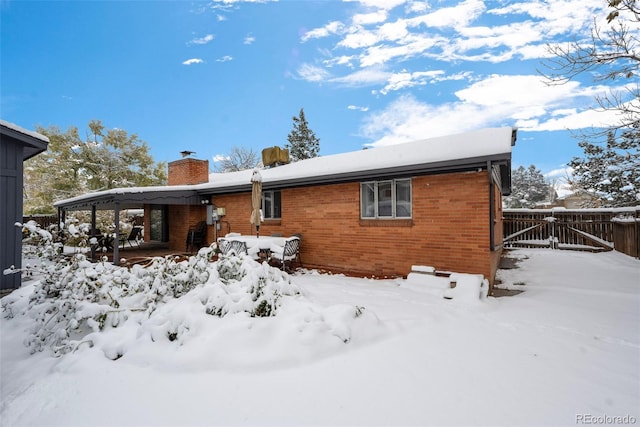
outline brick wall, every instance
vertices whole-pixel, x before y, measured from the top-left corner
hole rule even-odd
[[[186,242],[189,228],[198,224],[198,222],[206,220],[206,207],[198,205],[169,205],[168,210],[169,238],[169,248],[177,252],[182,252],[186,251]],[[208,239],[207,245],[213,242],[213,239]],[[214,228],[211,226],[207,226],[208,230]],[[191,247],[189,251],[194,251]]]
[[[208,182],[209,170],[209,165],[208,160],[200,160],[192,158],[186,158],[168,163],[168,185],[182,185],[199,184]]]
[[[305,267],[315,267],[358,274],[382,276],[407,275],[414,264],[433,266],[440,270],[483,274],[493,282],[497,256],[490,251],[489,198],[487,171],[424,176],[412,178],[413,203],[412,220],[360,220],[360,186],[358,182],[282,190],[282,219],[277,221],[264,221],[260,228],[260,234],[267,235],[276,232],[287,236],[302,232],[301,258]],[[251,207],[251,192],[239,194],[214,196],[215,206],[226,208],[226,216],[222,218],[221,236],[230,231],[246,234],[255,233],[255,228],[249,222]],[[501,210],[496,212],[496,230],[501,230]],[[497,240],[502,235],[497,231]]]
[[[494,198],[493,202],[494,216],[494,244],[495,250],[490,253],[491,257],[490,282],[492,287],[502,254],[503,234],[503,220],[502,199],[502,195],[500,191],[500,187],[498,184],[494,184]]]

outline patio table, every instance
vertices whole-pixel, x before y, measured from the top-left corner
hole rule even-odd
[[[219,238],[218,240],[223,239],[229,241],[241,241],[246,243],[247,249],[249,254],[262,254],[259,258],[268,258],[272,245],[284,247],[286,240],[284,237],[268,236],[242,235],[233,235]]]

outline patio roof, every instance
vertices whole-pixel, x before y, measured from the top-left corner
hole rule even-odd
[[[201,201],[201,197],[192,186],[164,186],[162,187],[145,187],[121,188],[86,194],[73,198],[60,201],[54,204],[55,207],[70,211],[77,210],[88,210],[95,206],[99,210],[113,210],[117,205],[119,209],[141,208],[144,204],[171,205],[198,205]]]

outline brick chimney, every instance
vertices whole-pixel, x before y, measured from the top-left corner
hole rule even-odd
[[[188,185],[205,183],[209,181],[209,164],[208,160],[200,160],[192,158],[185,158],[180,160],[175,161],[168,163],[168,185]]]

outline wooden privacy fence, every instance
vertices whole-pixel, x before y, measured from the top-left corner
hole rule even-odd
[[[519,247],[548,247],[554,249],[563,249],[597,251],[608,251],[613,249],[631,256],[639,257],[640,237],[639,229],[640,213],[640,207],[632,208],[618,208],[580,209],[570,210],[562,208],[544,209],[504,209],[503,214],[504,246],[508,248]]]
[[[28,221],[32,220],[39,224],[43,229],[48,229],[52,225],[56,225],[58,220],[57,215],[53,214],[35,214],[33,215],[29,215],[23,216],[23,224],[28,222]]]

